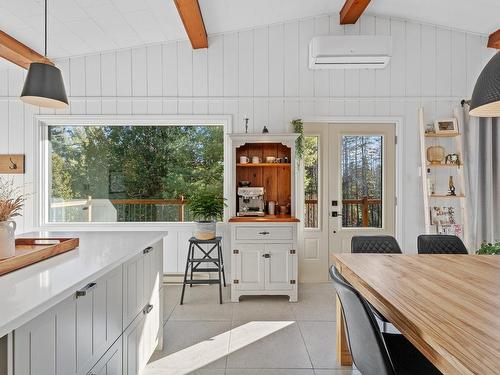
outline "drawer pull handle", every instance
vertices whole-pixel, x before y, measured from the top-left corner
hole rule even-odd
[[[265,258],[270,258],[270,254],[268,253],[261,255]]]
[[[148,314],[152,311],[153,307],[153,305],[151,304],[149,304],[145,306],[143,310],[143,314]]]
[[[270,233],[271,232],[264,231],[263,232],[259,232],[259,234],[264,235],[269,235]]]
[[[147,254],[151,252],[152,250],[153,252],[153,247],[150,246],[148,247],[143,250],[143,254]]]
[[[82,297],[87,295],[87,293],[93,290],[97,285],[97,283],[93,282],[86,285],[86,286],[81,289],[76,291],[76,298]]]

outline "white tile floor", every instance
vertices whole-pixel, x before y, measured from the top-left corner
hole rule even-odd
[[[240,303],[229,303],[230,288],[226,287],[223,294],[225,303],[218,305],[218,285],[187,287],[184,305],[179,305],[181,287],[176,285],[165,285],[165,303],[164,350],[154,354],[149,363],[144,375],[182,375],[187,374],[212,375],[360,375],[356,370],[337,365],[335,358],[335,303],[333,286],[329,283],[322,284],[300,284],[299,289],[299,303],[289,303],[286,297],[242,297]]]

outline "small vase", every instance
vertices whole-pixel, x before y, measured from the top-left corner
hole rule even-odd
[[[0,260],[9,258],[15,256],[15,235],[16,223],[13,221],[5,221],[0,223]]]

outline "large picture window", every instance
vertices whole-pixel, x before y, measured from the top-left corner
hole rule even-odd
[[[50,223],[88,222],[180,222],[193,220],[185,204],[189,197],[207,189],[223,191],[224,127],[215,125],[161,126],[107,126],[103,125],[89,126],[48,126],[47,218]]]

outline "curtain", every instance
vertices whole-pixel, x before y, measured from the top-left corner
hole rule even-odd
[[[475,252],[483,241],[491,242],[500,241],[500,124],[500,118],[480,118],[469,116],[467,104],[464,110],[464,120],[463,125],[466,180],[466,189],[468,209],[469,229],[469,239],[470,245]]]

